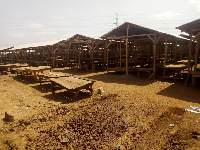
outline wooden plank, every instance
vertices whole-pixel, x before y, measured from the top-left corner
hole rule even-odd
[[[71,90],[75,90],[76,89],[84,86],[88,84],[92,84],[94,82],[86,80],[85,80],[71,76],[67,77],[53,78],[49,79],[52,81],[53,81],[58,84],[66,88],[67,89]]]

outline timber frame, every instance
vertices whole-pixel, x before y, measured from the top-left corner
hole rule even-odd
[[[129,65],[129,54],[130,44],[133,43],[134,47],[138,44],[138,49],[144,49],[149,46],[150,51],[148,53],[148,58],[153,58],[153,60],[151,60],[153,72],[151,75],[155,80],[156,71],[157,59],[158,52],[163,54],[160,50],[164,50],[164,64],[166,66],[168,54],[167,56],[168,47],[172,45],[167,46],[169,42],[174,45],[174,61],[177,61],[177,47],[178,43],[180,43],[184,41],[183,39],[169,34],[164,33],[144,27],[134,24],[127,22],[125,22],[125,23],[118,27],[119,28],[114,29],[101,37],[103,39],[117,42],[118,40],[120,43],[120,68],[121,66],[121,42],[125,43],[126,55],[126,61],[125,65],[126,69],[126,75],[128,75]],[[144,50],[140,50],[140,59],[143,59],[141,55],[145,55],[142,51]],[[140,67],[144,67],[141,61],[140,66]]]
[[[189,49],[188,66],[190,66],[192,58],[194,58],[195,65],[194,66],[194,71],[193,69],[188,67],[188,72],[186,82],[185,80],[185,85],[187,85],[190,75],[192,75],[192,84],[195,85],[195,78],[193,78],[193,74],[196,77],[200,77],[200,71],[197,71],[197,66],[199,59],[200,43],[200,19],[198,19],[193,21],[182,25],[175,28],[181,30],[181,32],[184,32],[188,34],[190,36],[185,36],[182,34],[184,37],[189,39],[189,46],[188,44]],[[192,57],[192,49],[196,49],[194,51],[194,57]],[[194,45],[196,46],[193,46]]]

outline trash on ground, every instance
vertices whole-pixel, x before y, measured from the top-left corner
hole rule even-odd
[[[200,111],[200,108],[195,106],[193,106],[191,105],[190,107],[196,110]]]
[[[185,109],[185,111],[189,111],[195,113],[200,114],[200,112],[194,111],[195,110]]]
[[[103,87],[99,87],[101,88],[98,88],[98,90],[97,94],[107,93],[107,92],[103,90]]]

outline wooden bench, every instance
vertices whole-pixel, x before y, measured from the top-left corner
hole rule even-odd
[[[52,95],[53,94],[55,94],[55,84],[58,85],[63,88],[68,90],[72,92],[75,92],[75,96],[74,94],[73,99],[74,101],[77,97],[80,91],[80,90],[85,89],[90,91],[90,92],[92,96],[93,90],[92,88],[94,81],[86,80],[88,79],[83,79],[71,76],[66,77],[52,78],[50,78],[51,84]]]
[[[180,78],[181,74],[181,71],[187,68],[189,68],[184,64],[169,64],[171,65],[167,65],[161,68],[163,68],[163,77],[166,78],[166,70],[170,70],[174,72],[173,75],[174,73],[173,77],[176,73],[179,78]]]

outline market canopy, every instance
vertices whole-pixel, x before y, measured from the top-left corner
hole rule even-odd
[[[200,32],[200,19],[193,21],[182,25],[178,27],[175,28],[181,30],[181,32],[185,32],[189,34],[196,35]]]
[[[111,39],[116,40],[125,39],[127,36],[129,39],[130,40],[149,40],[152,39],[148,37],[156,36],[155,35],[161,39],[165,38],[172,39],[178,39],[178,37],[165,33],[160,32],[152,29],[141,26],[127,22],[125,22],[125,23],[116,28],[105,34],[100,38],[107,39]]]

